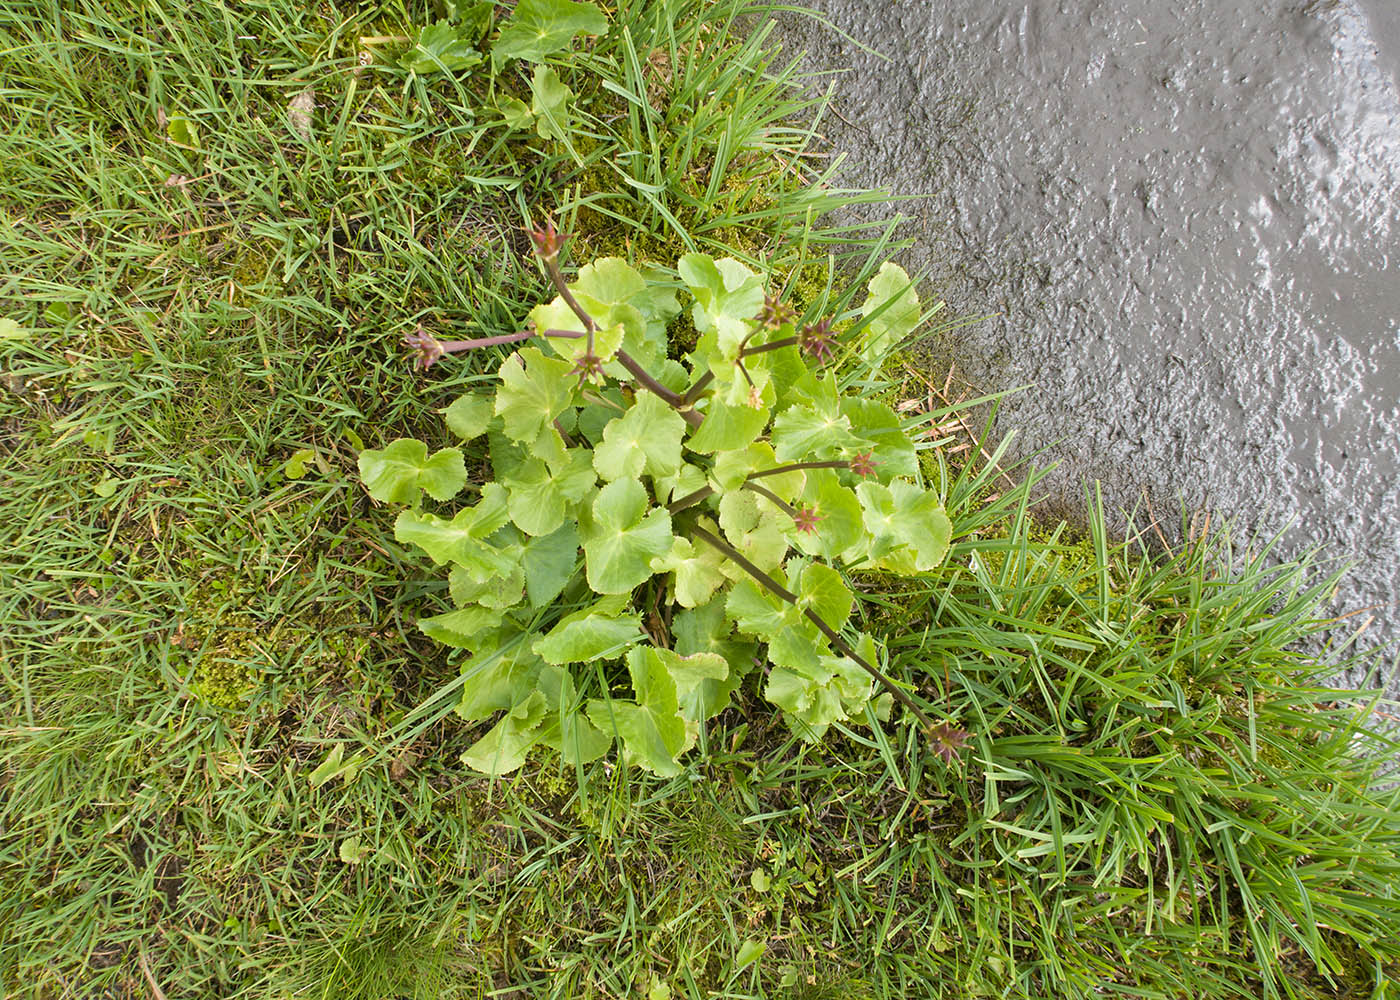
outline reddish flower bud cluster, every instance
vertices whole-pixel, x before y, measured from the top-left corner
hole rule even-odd
[[[587,351],[576,359],[575,367],[570,371],[570,375],[577,375],[581,386],[588,379],[601,380],[604,374],[602,358],[589,351]]]
[[[795,309],[790,305],[782,301],[776,295],[765,293],[765,299],[764,304],[755,320],[764,327],[770,330],[775,330],[787,323],[793,322],[797,317]]]
[[[850,468],[853,473],[863,478],[868,478],[876,475],[875,467],[878,463],[873,457],[873,451],[866,451],[855,454],[850,461]]]
[[[823,518],[814,507],[799,506],[794,509],[792,516],[795,528],[800,532],[811,534],[815,534],[817,525]]]
[[[547,221],[544,226],[530,229],[529,234],[536,253],[543,259],[556,259],[568,237],[558,232],[552,221]]]
[[[413,350],[415,355],[414,362],[416,366],[425,371],[443,357],[445,353],[442,343],[420,326],[412,333],[407,335],[403,338],[402,343]]]
[[[798,343],[803,353],[819,363],[825,363],[834,355],[836,343],[835,335],[829,320],[823,319],[816,323],[804,325],[798,335]]]
[[[929,734],[933,745],[934,753],[950,765],[958,761],[960,750],[967,746],[972,736],[971,732],[959,728],[945,720],[933,727]]]

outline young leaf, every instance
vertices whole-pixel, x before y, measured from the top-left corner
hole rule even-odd
[[[547,707],[544,695],[534,690],[526,699],[513,708],[482,738],[461,755],[464,764],[485,774],[496,776],[507,774],[517,769],[524,763],[528,750],[539,741],[538,731],[545,718]]]
[[[604,429],[603,439],[594,452],[593,463],[600,477],[605,480],[635,479],[645,472],[655,478],[674,475],[681,465],[682,439],[686,430],[685,421],[674,409],[659,397],[649,393],[638,395],[634,403],[623,416],[610,422]]]
[[[771,669],[764,693],[766,698],[784,710],[786,720],[797,735],[810,742],[820,738],[832,723],[850,718],[862,709],[869,698],[871,683],[869,676],[856,662],[844,657],[819,656],[814,664],[807,657],[800,666],[793,658]],[[875,646],[868,636],[861,636],[856,650],[872,662],[876,660]]]
[[[423,28],[420,32],[413,47],[399,59],[399,64],[402,68],[421,74],[444,71],[453,72],[472,67],[482,62],[484,56],[474,47],[480,36],[473,38],[470,32],[458,28],[445,19]]]
[[[604,486],[593,502],[591,524],[583,536],[587,580],[596,592],[602,594],[621,594],[629,592],[652,575],[650,560],[668,553],[672,543],[670,515],[663,507],[647,511],[648,501],[645,489],[635,480],[620,479]]]
[[[877,371],[882,361],[894,347],[917,327],[921,314],[919,299],[906,272],[896,264],[886,262],[868,284],[868,296],[861,310],[863,316],[868,317],[887,306],[866,324],[861,352],[862,358]]]
[[[569,506],[583,498],[596,482],[596,475],[585,449],[570,449],[562,472],[555,473],[544,461],[533,458],[526,460],[516,474],[502,482],[509,494],[508,507],[512,520],[526,534],[537,537],[551,534],[564,523]]]
[[[607,20],[594,4],[569,0],[520,0],[510,18],[492,47],[493,67],[498,69],[511,59],[539,62],[549,55],[567,48],[578,33],[602,34],[607,31]]]
[[[703,469],[683,461],[674,474],[656,478],[654,482],[656,495],[665,502],[675,502],[707,486],[709,481]]]
[[[760,570],[771,572],[780,566],[789,548],[788,536],[792,529],[792,522],[788,515],[774,508],[768,500],[746,491],[724,494],[720,501],[720,520],[725,539]],[[722,564],[723,571],[733,580],[747,577],[747,571],[726,559]]]
[[[770,445],[763,441],[755,441],[744,448],[716,453],[711,475],[721,490],[738,490],[752,473],[770,470],[780,466]],[[791,500],[801,495],[806,478],[800,469],[776,475],[765,475],[758,480],[766,489],[786,499]]]
[[[468,392],[459,397],[444,412],[447,426],[460,440],[467,441],[480,436],[486,432],[493,415],[493,400],[485,395]]]
[[[475,649],[483,634],[500,625],[504,615],[501,610],[474,605],[417,621],[419,629],[431,638],[446,645],[458,648]]]
[[[480,42],[491,29],[494,19],[494,0],[477,0],[473,3],[468,0],[446,0],[443,4],[443,12],[447,20],[456,25],[460,37],[466,38],[474,43]]]
[[[640,627],[640,616],[636,614],[618,614],[617,602],[605,600],[587,609],[568,615],[545,635],[536,640],[531,649],[549,664],[584,663],[605,657],[614,658],[644,637]]]
[[[495,403],[495,414],[503,418],[505,435],[515,441],[527,444],[535,442],[543,430],[565,411],[573,399],[573,381],[569,378],[570,366],[566,361],[545,357],[537,348],[525,348],[508,357],[498,370],[501,381]]]
[[[734,405],[712,397],[705,412],[705,420],[686,443],[690,449],[701,454],[711,454],[722,451],[732,451],[744,448],[759,436],[769,419],[769,411],[767,405],[752,406],[745,403]]]
[[[754,327],[753,320],[763,305],[764,295],[762,279],[736,260],[729,258],[717,260],[699,253],[688,253],[678,261],[678,272],[695,300],[692,315],[697,330],[701,333],[715,332],[719,355],[726,362],[732,362],[738,358],[739,347]]]
[[[669,572],[674,574],[672,590],[676,602],[686,608],[693,608],[708,601],[718,587],[727,581],[721,568],[724,558],[722,554],[704,543],[697,545],[685,538],[675,537],[669,553],[662,557],[651,559],[651,566],[654,572],[661,573]]]
[[[426,444],[413,439],[401,438],[391,442],[384,450],[363,450],[357,459],[361,478],[373,498],[386,502],[417,504],[422,489],[436,500],[445,501],[456,495],[466,483],[466,469],[461,451],[455,448],[443,448],[429,458]]]
[[[537,133],[543,139],[565,139],[568,134],[569,124],[568,103],[573,97],[572,91],[561,82],[554,70],[540,64],[535,70],[530,85],[533,99],[531,109]]]
[[[894,480],[887,487],[876,483],[860,483],[855,490],[862,509],[865,528],[875,538],[878,548],[877,565],[904,574],[929,571],[941,564],[947,553],[951,539],[951,523],[937,496],[903,480]]]

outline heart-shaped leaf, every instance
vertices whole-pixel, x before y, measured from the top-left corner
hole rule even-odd
[[[358,457],[359,473],[371,496],[378,500],[394,503],[417,504],[423,489],[436,500],[445,501],[456,495],[466,483],[466,472],[462,452],[455,448],[443,448],[429,457],[427,447],[423,442],[413,439],[401,438],[392,442],[383,450],[364,450]]]
[[[682,452],[682,439],[686,430],[685,422],[678,412],[655,394],[641,394],[623,416],[611,421],[604,429],[603,439],[594,452],[593,463],[599,475],[607,482],[625,478],[635,479],[645,472],[654,477],[672,476],[679,470]]]
[[[630,646],[643,639],[639,615],[620,613],[624,602],[606,599],[586,609],[568,615],[546,634],[535,641],[532,647],[535,653],[551,664],[584,663],[605,657],[617,658]]]
[[[525,348],[508,357],[498,370],[501,383],[496,395],[495,414],[503,418],[505,435],[518,443],[531,444],[569,407],[574,395],[573,383],[569,377],[570,365],[558,359],[545,357],[537,348]]]
[[[421,74],[437,72],[453,72],[472,67],[483,61],[483,56],[475,47],[480,36],[472,37],[472,32],[460,28],[445,19],[425,27],[420,31],[413,47],[399,59],[399,64],[402,68]]]
[[[670,515],[663,507],[649,510],[647,492],[637,480],[618,480],[603,487],[592,504],[592,523],[583,538],[587,580],[596,592],[602,594],[620,594],[629,592],[652,575],[650,560],[668,553],[672,543]]]
[[[572,0],[521,0],[492,47],[492,63],[497,70],[512,58],[538,62],[552,54],[567,48],[577,34],[604,34],[607,30],[607,20],[594,4]]]

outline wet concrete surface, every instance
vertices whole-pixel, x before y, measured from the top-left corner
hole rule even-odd
[[[1017,430],[1021,454],[1048,447],[1053,489],[1077,499],[1086,480],[1102,480],[1107,503],[1124,510],[1149,499],[1163,523],[1177,524],[1181,509],[1209,508],[1244,531],[1270,534],[1291,524],[1282,549],[1289,556],[1320,545],[1325,555],[1355,563],[1335,603],[1340,612],[1380,605],[1355,617],[1371,641],[1400,640],[1400,97],[1400,0],[1021,0],[811,0],[836,27],[885,54],[887,62],[810,21],[786,24],[787,45],[809,53],[809,70],[835,71],[835,111],[825,130],[831,148],[849,154],[844,181],[922,197],[903,206],[918,244],[904,257],[960,315],[998,314],[949,338],[943,348],[981,390],[1033,384],[1006,404],[1000,427]]]

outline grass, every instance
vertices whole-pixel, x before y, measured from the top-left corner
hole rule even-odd
[[[926,453],[956,523],[957,548],[945,571],[895,593],[880,579],[862,581],[870,623],[887,637],[893,670],[946,697],[979,737],[964,773],[931,762],[904,727],[846,731],[807,747],[746,696],[709,731],[687,774],[665,783],[601,762],[582,777],[542,765],[491,783],[455,761],[478,734],[449,716],[456,666],[411,627],[443,585],[399,547],[353,476],[356,451],[402,434],[438,436],[438,410],[481,374],[468,362],[412,374],[396,342],[420,323],[456,337],[508,333],[544,291],[519,227],[548,210],[577,233],[576,259],[613,251],[664,266],[691,246],[774,266],[803,306],[826,301],[827,274],[842,273],[833,301],[895,247],[890,228],[848,228],[825,213],[874,196],[840,189],[812,146],[822,109],[795,63],[777,61],[761,5],[732,0],[618,4],[610,32],[559,67],[580,105],[568,143],[503,132],[486,109],[496,97],[478,75],[411,78],[390,65],[390,45],[359,75],[360,37],[400,35],[429,16],[419,4],[8,4],[0,13],[0,311],[26,333],[0,346],[0,985],[8,997],[562,997],[1249,996],[1391,996],[1400,949],[1400,809],[1376,770],[1396,749],[1359,696],[1321,685],[1347,649],[1300,655],[1329,578],[1213,533],[1173,548],[1047,529],[1034,519],[1035,473],[1018,468],[1009,487],[985,430],[970,434],[992,459],[957,462],[947,434]],[[287,103],[310,87],[316,102],[311,140],[294,129]],[[972,409],[939,405],[928,419],[939,427]],[[529,97],[523,75],[506,73],[499,92]]]

